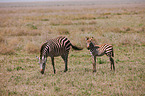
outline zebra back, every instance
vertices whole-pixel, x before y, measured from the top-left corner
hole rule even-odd
[[[112,55],[110,56],[114,57],[113,48],[113,46],[109,44],[102,44],[101,46],[102,50],[104,50],[107,55]]]
[[[69,52],[71,44],[70,41],[65,37],[62,36],[52,39],[47,40],[41,47],[40,52],[40,58],[42,58],[42,56],[46,55],[46,58],[48,56],[52,56],[52,57],[56,56],[60,56],[61,55]]]

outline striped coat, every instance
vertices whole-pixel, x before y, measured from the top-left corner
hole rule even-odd
[[[71,44],[71,42],[65,37],[62,36],[52,39],[47,40],[41,47],[40,52],[40,56],[39,60],[40,58],[39,62],[41,70],[41,73],[44,74],[45,66],[47,59],[48,56],[52,58],[51,59],[53,67],[54,73],[55,73],[54,58],[54,57],[59,56],[61,56],[65,63],[65,68],[64,72],[68,71],[67,70],[67,64],[69,51],[71,47],[76,50],[82,50],[82,48],[79,48]]]
[[[112,67],[115,71],[114,61],[113,56],[114,58],[113,46],[108,44],[96,45],[93,44],[91,40],[92,40],[92,38],[88,39],[90,38],[86,38],[87,47],[88,51],[89,49],[93,59],[93,72],[96,72],[96,56],[103,56],[105,54],[109,57],[110,61],[110,65],[112,65],[110,67],[112,71]]]
[[[94,48],[91,49],[90,52],[92,55],[97,56],[103,56],[105,54],[110,57],[110,56],[114,57],[113,50],[113,46],[108,44],[102,44],[100,45],[94,45]]]

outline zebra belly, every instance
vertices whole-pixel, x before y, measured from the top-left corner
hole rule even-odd
[[[97,56],[102,56],[106,53],[99,53],[97,54],[95,55]]]
[[[48,56],[53,57],[55,57],[67,54],[69,52],[64,50],[63,50],[60,50],[56,51],[50,51],[48,54]]]
[[[90,53],[94,56],[102,56],[106,53],[104,51],[100,51],[96,49],[96,50]]]

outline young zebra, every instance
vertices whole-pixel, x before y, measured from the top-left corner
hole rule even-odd
[[[67,67],[68,56],[71,45],[73,49],[78,50],[82,50],[82,48],[79,48],[71,44],[70,41],[65,37],[61,36],[53,39],[51,39],[49,40],[42,45],[40,51],[40,55],[39,62],[41,70],[41,73],[44,74],[46,61],[47,61],[47,57],[50,56],[51,58],[52,63],[54,72],[55,75],[54,57],[59,56],[61,56],[65,63],[65,68],[64,72],[66,72],[68,68]],[[37,55],[36,57],[38,58]]]
[[[92,56],[93,62],[93,72],[96,72],[96,56],[103,56],[105,54],[109,57],[111,65],[110,66],[112,71],[112,66],[115,72],[115,70],[114,61],[112,57],[114,57],[113,48],[113,46],[108,44],[96,45],[93,44],[91,40],[92,40],[93,36],[92,38],[88,39],[90,38],[86,38],[87,47],[88,51],[89,49]]]

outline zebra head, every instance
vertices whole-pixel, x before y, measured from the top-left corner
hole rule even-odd
[[[91,40],[93,39],[93,37],[91,38],[86,37],[86,39],[87,49],[89,50],[94,47],[94,45]]]
[[[44,56],[41,58],[40,58],[36,56],[37,59],[39,59],[40,69],[41,69],[41,73],[44,74],[46,62],[47,60],[48,59]]]

